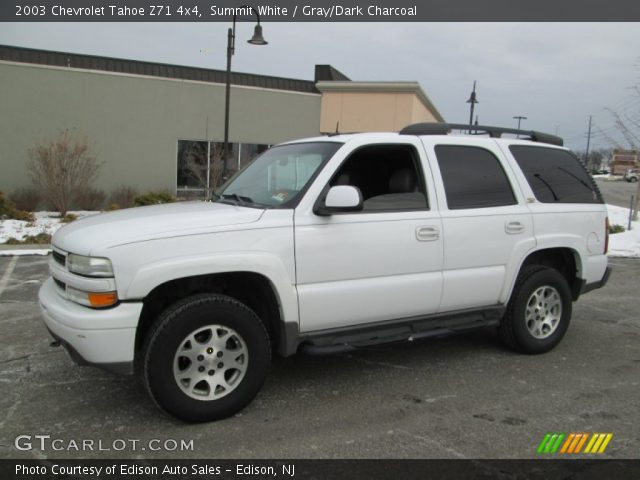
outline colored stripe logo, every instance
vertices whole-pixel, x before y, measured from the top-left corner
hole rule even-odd
[[[613,436],[613,433],[547,433],[540,443],[537,449],[537,454],[600,454],[604,453]]]

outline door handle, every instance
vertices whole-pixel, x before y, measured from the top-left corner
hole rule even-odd
[[[418,241],[434,241],[438,239],[440,234],[438,227],[432,226],[425,226],[416,228],[416,237]]]
[[[525,226],[519,221],[510,221],[512,222],[507,222],[505,225],[505,230],[507,234],[516,234],[521,233],[525,230]]]

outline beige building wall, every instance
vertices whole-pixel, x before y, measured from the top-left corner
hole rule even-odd
[[[140,191],[155,189],[175,190],[177,173],[177,143],[179,139],[223,141],[225,85],[212,83],[0,61],[0,191],[10,192],[16,188],[30,185],[27,173],[28,149],[54,138],[60,130],[70,129],[86,136],[97,158],[104,163],[95,187],[109,191],[121,185],[131,186]],[[314,136],[319,133],[320,95],[315,94],[250,87],[231,86],[230,142],[274,144],[303,137]]]
[[[408,124],[422,122],[443,122],[443,118],[416,82],[391,83],[385,82],[337,82],[319,82],[316,86],[322,93],[320,129],[324,133],[335,132],[337,124],[339,132],[388,131],[398,131]]]

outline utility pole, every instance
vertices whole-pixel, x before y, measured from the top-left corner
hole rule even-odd
[[[640,182],[637,182],[637,189],[635,199],[635,205],[633,209],[632,218],[633,222],[638,220],[639,211],[640,207]]]
[[[585,156],[585,165],[588,166],[589,153],[590,143],[591,132],[592,122],[592,116],[589,116],[589,120],[587,138],[587,142]]]
[[[528,118],[525,116],[514,116],[513,119],[517,119],[518,120],[517,129],[519,132],[520,128],[521,122],[522,120],[526,120]],[[517,134],[517,138],[519,138],[519,133]]]
[[[476,103],[479,103],[476,98],[476,82],[474,79],[473,89],[469,99],[468,99],[466,103],[470,103],[470,111],[469,130],[469,134],[471,134],[473,122],[474,107]]]

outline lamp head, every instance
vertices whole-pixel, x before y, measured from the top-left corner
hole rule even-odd
[[[257,24],[254,29],[254,33],[252,38],[251,39],[247,41],[247,43],[255,45],[267,45],[268,43],[264,38],[262,32],[262,28],[260,24]]]

